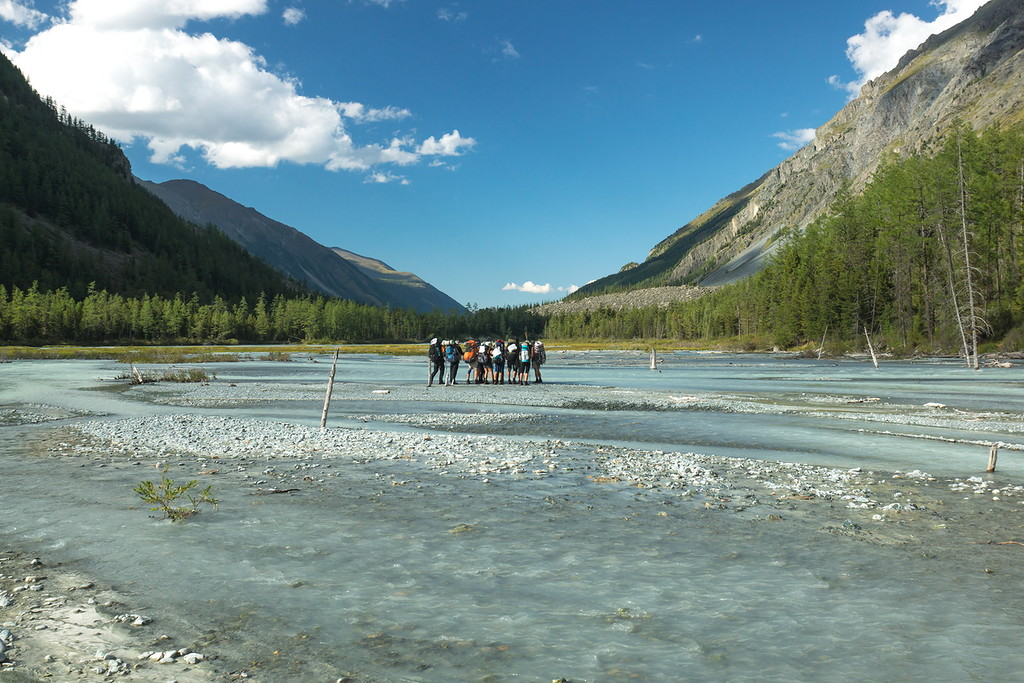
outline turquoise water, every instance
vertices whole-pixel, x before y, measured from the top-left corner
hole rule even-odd
[[[246,668],[256,680],[332,680],[343,675],[381,681],[640,680],[1013,680],[1024,667],[1024,604],[1012,570],[985,573],[986,558],[933,554],[918,546],[882,547],[823,532],[813,525],[763,522],[756,515],[718,512],[673,494],[594,484],[582,468],[542,479],[463,480],[403,462],[334,463],[345,472],[296,495],[253,497],[239,490],[220,490],[222,505],[181,526],[156,522],[134,508],[126,490],[152,472],[144,465],[39,457],[25,443],[45,426],[0,426],[0,494],[5,512],[2,540],[58,559],[131,597],[131,611],[154,614],[195,638],[225,671]],[[552,362],[544,371],[548,381],[674,392],[741,394],[766,401],[835,395],[873,397],[910,406],[936,400],[959,410],[1020,414],[1022,370],[969,372],[951,363],[895,363],[879,372],[864,364],[682,354],[666,358],[661,374],[636,366],[647,358],[625,354],[591,354]],[[693,413],[544,409],[537,436],[655,445],[712,454],[961,473],[968,463],[983,460],[979,447],[863,433],[864,422],[775,413]],[[112,377],[113,363],[17,363],[0,367],[0,404],[25,400],[107,412],[119,417],[188,410],[136,402],[97,387],[96,377]],[[253,363],[218,366],[219,381],[322,381],[323,364]],[[416,361],[364,357],[344,362],[345,381],[419,384]],[[401,405],[347,405],[338,415],[390,412]],[[308,409],[281,405],[277,417],[309,423]],[[951,437],[990,438],[988,433],[947,427],[931,428]],[[194,410],[234,415],[267,412],[266,407]],[[1007,452],[1004,479],[1019,482],[1015,453]],[[462,404],[449,410],[478,411],[487,406]]]

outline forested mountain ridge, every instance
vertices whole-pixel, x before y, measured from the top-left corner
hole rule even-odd
[[[724,339],[748,349],[805,347],[835,353],[866,348],[870,338],[875,347],[902,354],[957,353],[977,367],[980,351],[1024,351],[1024,125],[1004,130],[993,127],[978,135],[963,123],[953,128],[936,151],[888,158],[861,194],[842,193],[825,216],[783,241],[766,267],[750,277],[685,302],[643,308],[555,311],[547,324],[547,335],[604,338],[660,337],[713,341]],[[625,294],[631,298],[653,289]]]
[[[13,64],[0,53],[0,287],[25,289],[37,283],[40,290],[66,289],[75,299],[84,297],[93,288],[130,296],[195,294],[201,299],[251,297],[305,291],[214,229],[196,227],[175,216],[168,207],[133,182],[128,161],[117,145],[49,100],[43,101]]]
[[[860,96],[817,130],[815,140],[765,175],[722,200],[655,246],[642,264],[611,274],[583,287],[573,298],[608,292],[681,284],[718,285],[741,279],[764,267],[765,256],[775,250],[778,236],[794,228],[800,230],[827,212],[842,192],[860,193],[887,156],[929,151],[939,145],[959,118],[976,130],[1011,127],[1024,122],[1024,4],[1018,0],[992,0],[966,21],[932,38],[904,56],[896,68],[863,86]]]
[[[141,185],[165,202],[178,216],[200,225],[212,224],[247,250],[289,276],[326,295],[372,305],[410,308],[423,313],[434,310],[464,312],[459,303],[412,274],[408,278],[385,276],[375,270],[366,268],[332,249],[318,243],[298,229],[270,218],[250,207],[246,207],[198,182],[187,180],[172,180],[161,183],[140,181]]]

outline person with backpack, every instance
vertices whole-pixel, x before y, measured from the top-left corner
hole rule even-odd
[[[531,356],[532,346],[529,340],[524,340],[520,346],[520,352],[519,359],[520,363],[519,374],[519,384],[524,385],[529,385],[529,374],[531,362]]]
[[[455,340],[444,341],[445,357],[448,364],[448,380],[447,385],[450,386],[457,384],[457,374],[459,362],[462,358],[463,352],[461,348]]]
[[[437,337],[430,339],[430,344],[428,348],[428,358],[431,367],[428,382],[428,387],[432,386],[435,375],[438,375],[438,380],[439,384],[444,384],[444,373],[445,359],[441,344],[439,344]]]
[[[531,362],[535,373],[535,383],[543,383],[540,366],[546,362],[546,351],[543,342],[539,340],[535,340],[533,345]]]
[[[494,342],[491,355],[492,359],[493,371],[492,375],[493,379],[493,384],[505,384],[504,380],[505,352],[504,343],[500,338]]]
[[[465,342],[465,350],[463,354],[463,360],[467,365],[467,371],[466,384],[472,384],[476,378],[478,368],[477,363],[477,341],[470,339]]]
[[[477,383],[490,384],[492,372],[492,361],[490,347],[490,342],[482,341],[478,347],[477,364],[478,362]]]
[[[508,380],[509,384],[518,384],[519,371],[520,367],[520,360],[519,362],[520,351],[518,339],[514,338],[509,341],[506,350],[506,361]]]

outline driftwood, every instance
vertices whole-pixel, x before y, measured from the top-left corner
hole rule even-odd
[[[988,464],[986,471],[988,473],[995,472],[998,453],[998,444],[993,444],[990,449]]]
[[[987,541],[979,542],[974,542],[974,544],[995,545],[1013,545],[1024,546],[1024,542],[1014,541],[996,541],[991,540]]]
[[[320,425],[321,430],[325,430],[329,407],[335,379],[336,368],[340,349],[336,348],[334,354],[324,403],[322,413]]]
[[[867,329],[864,330],[867,341],[868,346],[872,359],[873,364],[876,369],[879,367],[876,355]]]
[[[302,489],[296,488],[290,488],[286,489],[272,489],[264,491],[257,491],[252,495],[267,495],[288,493],[300,491]]]

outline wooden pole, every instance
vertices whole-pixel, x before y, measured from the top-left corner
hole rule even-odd
[[[990,449],[988,465],[986,472],[989,473],[995,472],[996,468],[997,457],[998,449],[998,444],[993,444]]]
[[[867,341],[868,346],[872,359],[873,364],[876,369],[879,367],[876,355],[872,345],[868,331],[865,328],[865,334]]]
[[[652,350],[650,356],[650,370],[657,370],[657,365],[656,350],[652,346]]]
[[[820,360],[823,352],[823,349],[828,329],[828,325],[827,324],[824,332],[821,343],[818,350],[817,358]]]
[[[334,354],[324,403],[320,425],[321,431],[326,428],[327,417],[335,379],[335,374],[340,348],[336,348]]]

